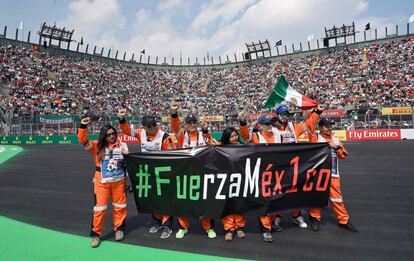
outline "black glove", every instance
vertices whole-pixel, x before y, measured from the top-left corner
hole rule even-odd
[[[127,185],[126,187],[126,191],[130,193],[133,193],[133,189],[132,185]]]

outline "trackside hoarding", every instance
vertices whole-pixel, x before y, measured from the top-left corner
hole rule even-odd
[[[401,139],[414,139],[414,129],[401,129]]]
[[[400,129],[379,129],[377,130],[351,130],[346,132],[346,139],[347,141],[366,140],[401,140],[401,133]]]
[[[376,140],[393,140],[414,139],[414,129],[379,129],[375,130],[334,130],[334,135],[338,136],[341,141],[353,141]],[[78,144],[77,135],[57,136],[31,136],[0,136],[0,145],[36,145],[59,144]],[[123,134],[118,134],[121,141],[128,143],[137,143],[137,139]],[[220,140],[221,136],[221,132],[214,132],[210,135],[217,140]],[[300,136],[299,141],[302,142],[308,142],[308,137],[306,133]],[[97,140],[99,136],[95,135],[88,135],[90,140]]]
[[[413,114],[413,109],[410,107],[383,107],[381,111],[382,115],[409,115]]]

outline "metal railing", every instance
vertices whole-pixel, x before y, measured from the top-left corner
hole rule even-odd
[[[343,117],[330,118],[336,123],[333,129],[340,130],[367,129],[395,129],[414,128],[414,114],[410,115],[389,115],[371,114],[367,113],[362,115],[347,115]],[[76,131],[80,124],[79,122],[74,122],[70,123],[21,123],[9,125],[4,123],[0,123],[0,136],[42,135],[76,135]],[[229,126],[233,126],[237,128],[239,123],[237,116],[232,117],[227,117],[225,122],[220,122],[208,123],[207,125],[212,132],[219,132]],[[116,121],[95,121],[97,122],[92,122],[88,128],[90,134],[98,134],[102,126],[106,124],[110,124],[119,130],[119,123]],[[298,115],[293,115],[291,119],[294,122],[300,122],[304,120],[304,116],[300,114]],[[170,131],[170,127],[168,123],[161,123],[160,126],[165,131]],[[140,123],[132,120],[131,125],[141,127]],[[254,119],[247,122],[251,127],[255,123]]]

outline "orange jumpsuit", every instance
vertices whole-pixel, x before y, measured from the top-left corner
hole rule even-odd
[[[308,130],[313,131],[319,119],[319,114],[315,112],[311,112],[308,116],[303,123],[298,124],[294,124],[288,123],[284,129],[275,128],[279,133],[289,131],[290,126],[293,126],[294,137],[289,137],[293,142],[297,142],[298,137]],[[243,126],[240,126],[240,131],[243,139],[248,140],[253,144],[257,144],[265,142],[269,144],[276,143],[283,143],[283,137],[278,137],[274,131],[266,133],[262,131],[260,133],[261,137],[257,134],[250,134],[249,129],[247,125]],[[259,217],[261,225],[261,229],[271,231],[271,224],[276,220],[276,215],[263,215]],[[291,216],[294,218],[299,217],[301,214],[300,210],[291,211]]]
[[[87,135],[87,128],[78,128],[78,141],[85,146],[85,150],[94,156],[94,158],[96,169],[93,181],[94,185],[95,202],[94,209],[93,218],[90,236],[102,236],[103,227],[109,199],[111,198],[113,207],[113,219],[114,231],[119,230],[125,231],[125,221],[127,214],[127,203],[125,185],[126,187],[126,180],[124,176],[112,181],[106,181],[102,178],[101,167],[101,161],[98,157],[97,152],[97,145],[98,141],[89,141]],[[108,155],[108,150],[120,149],[123,153],[127,154],[128,152],[126,145],[118,140],[114,143],[109,145],[106,149],[106,158]]]
[[[172,132],[176,134],[176,137],[178,142],[178,146],[181,148],[192,147],[192,145],[199,146],[206,145],[210,143],[216,143],[217,141],[213,138],[211,136],[209,132],[207,133],[202,133],[202,140],[200,140],[200,136],[198,131],[194,132],[190,132],[184,131],[181,130],[180,125],[179,117],[175,117],[171,117],[170,121],[171,127]]]
[[[240,228],[244,228],[246,223],[246,220],[243,215],[237,214],[230,214],[223,218],[222,217],[222,222],[224,229],[226,232],[231,231],[235,231]]]
[[[332,171],[330,192],[329,197],[334,214],[340,224],[347,224],[349,219],[349,215],[346,209],[340,187],[340,178],[338,170],[338,159],[345,159],[347,156],[347,152],[339,138],[335,136],[324,136],[315,132],[314,132],[309,135],[309,140],[311,143],[324,142],[330,142],[333,138],[335,144],[339,146],[338,150],[331,149],[332,153]],[[321,220],[321,212],[320,208],[314,208],[309,210],[309,215],[319,221]]]
[[[144,130],[140,128],[136,129],[131,129],[130,125],[129,124],[125,119],[124,121],[120,121],[120,128],[125,135],[131,136],[137,138],[138,142],[138,143],[142,145],[144,141],[141,140],[142,134]],[[169,150],[176,149],[176,144],[173,138],[167,134],[165,133],[162,138],[162,142],[159,149],[162,150]],[[152,215],[154,216],[153,217],[162,224],[167,226],[171,226],[172,225],[172,221],[171,216],[157,213]],[[157,134],[154,135],[148,135],[147,138],[150,141],[154,141],[157,137],[158,132],[160,132],[160,130],[158,130]]]
[[[170,120],[171,128],[172,132],[176,134],[178,145],[179,148],[192,147],[202,146],[211,143],[216,143],[216,140],[210,136],[210,133],[201,133],[198,131],[193,132],[181,131],[179,118],[178,115],[172,115]],[[212,219],[207,217],[202,217],[200,220],[201,225],[205,231],[206,231],[212,228],[214,224]],[[182,229],[188,230],[190,223],[189,219],[185,217],[178,217],[177,219],[179,224]]]

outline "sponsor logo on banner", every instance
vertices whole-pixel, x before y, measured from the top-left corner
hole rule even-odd
[[[54,124],[58,124],[73,123],[73,116],[67,115],[39,115],[35,117],[35,122],[38,123]]]
[[[400,129],[381,129],[377,130],[357,130],[347,131],[346,139],[349,141],[354,140],[400,140],[401,138],[401,134]]]
[[[325,110],[321,115],[321,117],[342,117],[346,115],[345,110]]]
[[[251,114],[250,112],[247,116],[247,120],[257,120],[260,116],[265,115],[273,117],[275,117],[275,113],[271,113],[259,114]]]
[[[409,115],[413,114],[413,111],[411,107],[385,107],[384,109],[383,107],[381,111],[382,115]]]
[[[210,116],[205,116],[206,118],[206,122],[223,122],[224,120],[224,116],[220,115],[214,115]],[[162,122],[166,123],[170,121],[170,117],[165,117],[165,116],[161,118]],[[183,117],[179,117],[181,123],[182,122],[183,122],[185,118]],[[199,121],[203,121],[203,117],[201,117],[200,116]]]
[[[220,122],[224,121],[224,117],[220,115],[214,115],[210,116],[205,116],[205,121],[208,122]],[[201,117],[200,120],[203,121],[204,119],[204,117]]]
[[[40,123],[55,124],[71,123],[73,122],[71,118],[57,119],[49,119],[41,117],[39,119]]]
[[[134,137],[128,136],[129,135],[118,134],[119,139],[123,142],[128,143],[138,143],[138,139]]]

